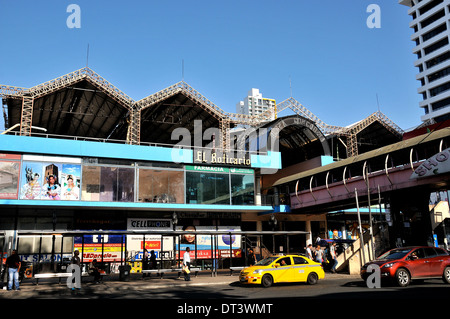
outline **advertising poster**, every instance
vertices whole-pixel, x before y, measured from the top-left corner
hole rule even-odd
[[[122,251],[124,256],[125,250],[123,243],[122,244],[123,236],[121,235],[85,235],[83,236],[79,236],[74,238],[74,250],[78,250],[83,257],[83,262],[91,262],[95,259],[99,262],[119,262],[121,261]],[[84,243],[82,242],[84,237]],[[103,238],[103,244],[102,241],[102,236]]]
[[[20,199],[63,200],[80,200],[81,165],[75,164],[44,162],[24,161],[22,167],[20,187]]]
[[[61,200],[80,200],[81,173],[81,166],[76,164],[62,164],[61,185],[62,189]]]
[[[241,258],[241,235],[232,235],[222,234],[214,236],[206,234],[199,234],[195,235],[186,234],[181,236],[180,245],[176,245],[177,251],[176,253],[177,257],[180,250],[182,256],[188,246],[190,249],[191,258],[204,259],[210,259],[214,257],[213,255],[220,258],[230,258],[230,247],[233,258]],[[188,226],[180,228],[178,230],[191,231],[216,231],[216,226]],[[239,231],[241,227],[219,227],[218,230],[223,231]]]
[[[171,236],[149,235],[145,235],[145,249],[149,252],[153,250],[157,259],[173,259],[173,237]],[[143,255],[144,243],[144,235],[127,235],[127,250],[128,256],[127,256],[130,261],[138,261],[142,260]]]
[[[147,234],[145,235],[127,235],[127,244],[128,260],[135,261],[142,260],[144,245],[144,239],[145,241],[145,249],[149,252],[153,250],[155,253],[157,259],[168,259],[173,258],[173,236],[162,236],[158,234]],[[169,219],[160,219],[138,218],[129,218],[127,221],[127,230],[140,231],[150,230],[155,231],[162,231],[173,230],[172,221]]]
[[[20,187],[20,199],[30,199],[32,200],[37,199],[41,199],[43,188],[44,183],[43,182],[43,167],[42,163],[36,162],[23,162],[21,178]]]
[[[0,199],[18,199],[18,192],[20,169],[20,162],[21,156],[12,154],[0,154]]]

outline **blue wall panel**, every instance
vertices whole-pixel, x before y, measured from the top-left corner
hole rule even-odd
[[[69,156],[76,157],[98,157],[137,160],[170,162],[183,163],[193,163],[193,154],[192,150],[160,147],[122,144],[83,141],[59,139],[5,135],[0,135],[0,152],[5,151],[11,152]]]

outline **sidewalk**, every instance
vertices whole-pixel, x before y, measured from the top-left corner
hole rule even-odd
[[[157,293],[158,289],[165,289],[185,287],[201,287],[238,284],[239,280],[239,273],[235,272],[231,276],[229,270],[219,270],[216,276],[212,276],[211,272],[207,271],[201,272],[196,276],[191,274],[191,281],[185,281],[183,277],[178,278],[177,274],[166,274],[161,278],[155,275],[143,279],[142,274],[130,274],[127,281],[121,281],[118,274],[105,277],[101,283],[97,284],[94,283],[92,277],[83,277],[80,290],[71,291],[66,284],[66,278],[61,278],[61,284],[57,278],[47,279],[40,279],[37,285],[33,279],[24,279],[20,286],[20,291],[14,291],[0,290],[0,299],[26,299],[41,298],[45,299],[72,298],[116,298],[119,296],[130,296],[137,295],[144,292],[152,292]],[[341,277],[348,278],[352,278],[352,276],[345,274],[327,274],[325,280],[327,276],[335,278]]]
[[[239,273],[235,272],[231,277],[229,271],[219,271],[216,276],[212,276],[211,272],[204,272],[198,274],[197,278],[193,273],[191,276],[191,281],[185,281],[182,275],[179,279],[176,273],[167,273],[161,278],[155,274],[150,277],[143,278],[141,274],[132,274],[124,281],[120,280],[119,275],[115,274],[104,277],[102,281],[98,284],[94,283],[92,277],[83,277],[80,291],[79,289],[74,291],[81,296],[85,293],[89,295],[102,295],[105,297],[121,294],[132,294],[155,289],[195,286],[226,285],[239,281]],[[40,279],[37,285],[35,279],[24,279],[20,285],[20,291],[0,289],[0,299],[17,299],[40,298],[58,298],[67,295],[73,294],[72,290],[67,287],[66,278],[52,278],[50,279]],[[8,286],[5,281],[3,287]]]

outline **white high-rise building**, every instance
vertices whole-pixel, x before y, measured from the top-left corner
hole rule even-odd
[[[450,0],[399,0],[399,3],[409,7],[408,14],[413,18],[409,25],[414,31],[411,38],[416,44],[412,52],[417,55],[417,60],[415,64],[419,72],[416,77],[421,83],[418,93],[422,95],[423,99],[420,103],[420,107],[424,108],[424,115],[420,117],[422,121],[432,120],[439,122],[450,118],[450,46],[449,42],[450,32]]]
[[[274,111],[272,116],[272,120],[275,119],[276,113],[276,102],[274,99],[264,98],[257,88],[252,88],[248,93],[247,97],[242,101],[236,104],[236,112],[242,114],[246,114],[251,116],[260,114],[266,111],[271,107]]]

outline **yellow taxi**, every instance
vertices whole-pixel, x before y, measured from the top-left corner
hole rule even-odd
[[[305,282],[312,285],[317,283],[319,279],[323,279],[325,275],[321,264],[299,255],[278,255],[276,256],[271,256],[260,261],[254,265],[243,269],[240,273],[240,283],[245,284],[260,284],[264,287],[269,287],[275,283],[298,282]]]

